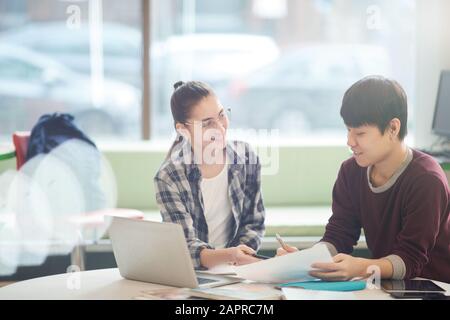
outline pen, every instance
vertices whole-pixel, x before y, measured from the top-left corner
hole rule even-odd
[[[284,250],[288,251],[288,247],[281,237],[277,232],[276,235],[275,234],[277,240],[281,246]]]
[[[272,257],[265,256],[263,255],[253,254],[252,256],[256,258],[264,260],[269,259]]]

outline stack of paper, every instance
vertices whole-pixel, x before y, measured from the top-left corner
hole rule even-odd
[[[267,285],[254,283],[250,284],[246,283],[240,283],[220,287],[212,288],[203,288],[191,289],[190,293],[192,297],[197,297],[209,299],[220,300],[280,300],[282,293],[278,290],[274,289],[274,288]]]
[[[268,283],[281,283],[299,281],[308,281],[316,279],[308,274],[312,270],[311,265],[317,262],[333,262],[328,249],[325,244],[318,244],[311,248],[273,258],[242,266],[235,267],[234,269],[238,277],[249,280]]]

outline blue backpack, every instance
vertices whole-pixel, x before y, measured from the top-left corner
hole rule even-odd
[[[55,113],[50,115],[48,114],[41,116],[36,124],[33,128],[30,136],[26,158],[27,161],[36,155],[44,153],[47,154],[53,149],[69,139],[79,139],[91,145],[96,149],[96,145],[73,123],[74,117],[69,114],[61,114]]]
[[[56,114],[44,115],[40,117],[36,125],[32,129],[29,141],[26,159],[27,161],[40,154],[48,154],[55,148],[72,139],[77,139],[86,143],[94,148],[85,148],[81,149],[75,145],[74,147],[65,148],[63,153],[58,151],[58,158],[67,165],[78,179],[85,197],[86,211],[93,211],[102,208],[105,202],[105,197],[99,184],[99,178],[101,174],[101,155],[96,146],[74,123],[74,117],[69,114]]]

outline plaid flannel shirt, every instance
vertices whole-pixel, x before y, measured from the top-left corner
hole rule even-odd
[[[205,248],[214,249],[212,245],[208,243],[208,228],[204,213],[203,200],[200,187],[201,175],[198,165],[191,161],[181,160],[188,153],[192,154],[190,146],[187,142],[182,142],[175,146],[171,154],[176,156],[174,161],[173,155],[162,164],[154,179],[157,201],[163,221],[181,224],[195,269],[203,269],[200,260],[200,251]],[[234,221],[230,234],[232,235],[225,247],[231,247],[244,244],[256,250],[260,247],[262,237],[264,236],[265,228],[264,224],[265,214],[261,191],[261,167],[258,156],[251,150],[248,144],[243,142],[234,141],[227,144],[226,153],[229,160],[228,171],[228,189]]]

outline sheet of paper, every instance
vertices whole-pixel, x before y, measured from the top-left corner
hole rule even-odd
[[[223,264],[214,267],[207,270],[197,271],[197,273],[203,274],[222,275],[236,275],[235,266],[228,264]]]
[[[345,292],[327,291],[307,290],[299,288],[282,288],[283,295],[286,300],[353,300],[357,298],[353,292]]]
[[[268,283],[281,283],[297,281],[308,281],[316,279],[307,273],[312,270],[311,265],[316,262],[332,262],[332,258],[325,244],[318,244],[311,248],[273,258],[242,266],[235,267],[235,270],[238,277],[249,280]]]

